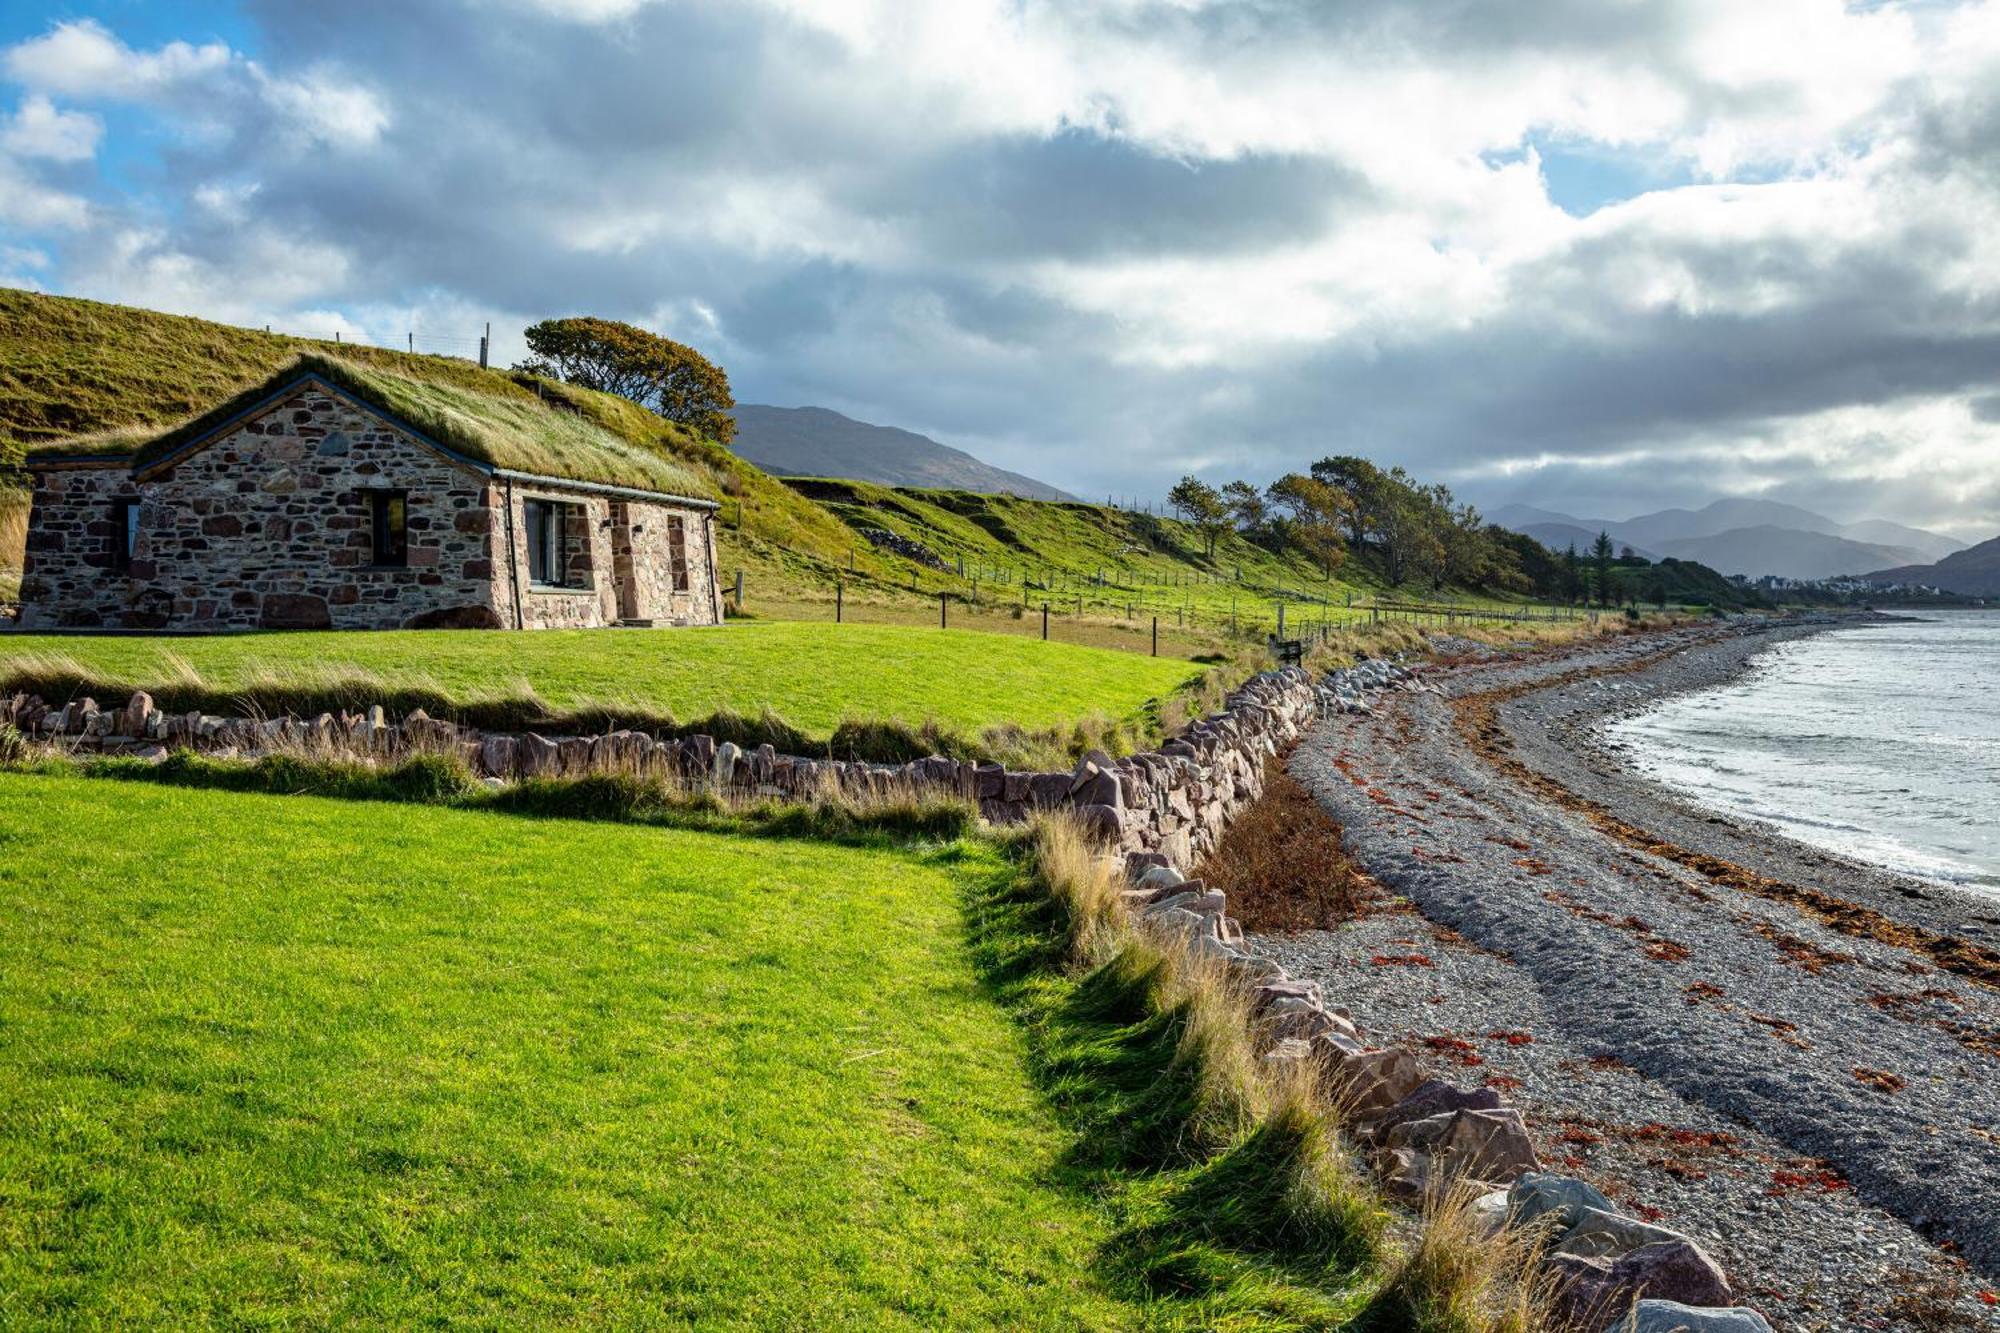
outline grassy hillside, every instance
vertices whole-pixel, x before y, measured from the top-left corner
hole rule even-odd
[[[719,558],[726,588],[744,573],[746,614],[771,618],[830,618],[838,586],[852,616],[895,621],[934,616],[940,593],[962,608],[1034,609],[1047,600],[1063,626],[1057,637],[1149,649],[1137,628],[1162,620],[1162,651],[1183,654],[1234,653],[1272,628],[1280,599],[1294,618],[1331,616],[1346,604],[1387,590],[1358,557],[1331,581],[1307,559],[1274,554],[1231,533],[1208,555],[1193,527],[1173,519],[1078,503],[1054,503],[952,491],[897,489],[857,482],[799,480],[788,486],[719,446],[693,437],[625,399],[544,383],[536,391],[559,394],[574,409],[628,444],[663,455],[722,501]],[[508,395],[523,392],[515,376],[448,359],[300,339],[101,303],[0,290],[0,449],[81,435],[156,433],[211,409],[304,352],[333,353],[361,367]],[[20,539],[0,505],[0,581],[19,573]],[[886,531],[920,545],[900,550],[871,541],[864,530]],[[1023,627],[972,614],[963,623],[996,630]]]
[[[1187,624],[1224,631],[1232,622],[1261,634],[1275,619],[1277,602],[1289,604],[1291,622],[1341,614],[1350,603],[1395,594],[1363,559],[1351,559],[1334,578],[1297,553],[1277,554],[1232,532],[1220,538],[1211,556],[1193,526],[1172,518],[1083,503],[1053,503],[1006,496],[877,486],[864,482],[794,478],[789,483],[859,533],[872,530],[892,533],[933,553],[946,568],[924,567],[919,580],[958,586],[995,605],[1042,604],[1113,618],[1160,616],[1172,628]],[[1453,600],[1493,601],[1452,590]],[[1413,585],[1399,595],[1419,596]]]
[[[0,884],[0,1145],[0,1325],[25,1328],[121,1324],[162,1327],[1130,1327],[1145,1320],[1098,1275],[1118,1219],[1064,1159],[1072,1140],[1035,1087],[1019,1030],[990,998],[970,957],[961,903],[987,852],[934,856],[400,806],[199,792],[93,780],[0,775],[0,826],[13,830]]]
[[[1636,602],[1643,607],[1664,603],[1671,606],[1741,608],[1767,605],[1767,600],[1752,590],[1742,588],[1706,565],[1669,557],[1654,565],[1642,562],[1616,562],[1609,568],[1612,601],[1622,603]]]
[[[1189,662],[1015,637],[891,626],[753,623],[673,632],[548,631],[516,637],[445,631],[279,633],[181,638],[10,635],[0,639],[0,689],[35,688],[46,695],[82,688],[106,703],[144,687],[167,709],[254,707],[302,713],[395,700],[507,727],[542,716],[605,715],[636,721],[693,723],[723,709],[755,719],[769,712],[805,734],[794,747],[823,749],[844,721],[899,722],[959,737],[963,751],[999,753],[1000,741],[981,741],[987,731],[1070,735],[1080,721],[1122,729],[1133,738],[1148,733],[1159,702],[1201,675]]]

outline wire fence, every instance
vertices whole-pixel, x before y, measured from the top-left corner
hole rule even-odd
[[[330,337],[318,334],[279,330],[267,323],[263,331],[283,336],[329,342],[336,346],[355,345],[408,353],[448,357],[474,362],[484,367],[489,362],[491,341],[490,324],[486,325],[484,333],[469,335],[436,333],[407,330],[398,338],[373,337],[351,329],[336,329]]]
[[[1344,630],[1395,622],[1451,630],[1462,627],[1562,623],[1596,619],[1596,612],[1566,606],[1444,603],[1372,599],[1350,603],[1345,599],[1237,594],[1227,604],[1179,602],[1168,605],[1094,585],[1089,579],[1062,578],[1057,588],[993,578],[973,579],[970,566],[959,586],[928,586],[920,575],[897,585],[875,580],[837,583],[830,596],[789,591],[760,596],[742,569],[724,588],[727,611],[735,617],[974,629],[1167,656],[1197,658],[1236,646],[1262,646],[1285,642],[1316,643]]]

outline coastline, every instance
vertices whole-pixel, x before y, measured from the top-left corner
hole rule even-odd
[[[1905,1328],[1926,1301],[1985,1326],[2000,1320],[1974,1296],[2000,1269],[2000,995],[1978,971],[2000,940],[2000,905],[1965,891],[1862,864],[1717,815],[1636,774],[1596,736],[1606,718],[1735,677],[1772,645],[1855,622],[1830,618],[1764,628],[1706,625],[1519,659],[1495,658],[1428,670],[1443,694],[1400,695],[1374,717],[1329,719],[1295,753],[1290,767],[1346,829],[1351,854],[1407,906],[1333,930],[1257,938],[1258,947],[1417,1052],[1431,1074],[1461,1083],[1499,1080],[1528,1110],[1545,1163],[1586,1178],[1707,1245],[1781,1328]]]
[[[1939,879],[1915,875],[1794,838],[1773,824],[1746,818],[1742,822],[1638,771],[1604,733],[1607,725],[1672,697],[1730,683],[1754,671],[1761,656],[1784,643],[1904,617],[1870,616],[1814,621],[1690,646],[1646,670],[1620,679],[1621,688],[1608,694],[1581,685],[1536,692],[1504,706],[1502,715],[1519,757],[1581,797],[1609,806],[1630,822],[1674,844],[1733,861],[1768,877],[1790,881],[1838,878],[1841,896],[1879,912],[1906,917],[1928,928],[2000,947],[2000,897]]]

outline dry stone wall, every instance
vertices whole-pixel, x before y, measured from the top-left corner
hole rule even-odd
[[[1215,846],[1231,818],[1261,795],[1263,762],[1295,742],[1315,715],[1322,692],[1303,669],[1295,667],[1255,677],[1228,698],[1221,713],[1193,724],[1158,750],[1118,759],[1093,751],[1069,771],[1029,772],[935,756],[896,766],[778,754],[769,744],[748,750],[707,736],[665,737],[629,730],[589,736],[483,733],[419,713],[393,720],[379,707],[353,713],[256,718],[164,713],[144,693],[107,707],[85,697],[58,706],[26,694],[0,700],[0,718],[34,739],[59,741],[78,751],[160,757],[173,747],[241,757],[284,748],[388,758],[420,749],[456,751],[479,776],[502,781],[617,771],[674,778],[737,794],[808,798],[830,787],[857,796],[948,794],[975,802],[986,821],[1003,825],[1023,822],[1040,810],[1073,810],[1110,850],[1138,863],[1189,867]]]

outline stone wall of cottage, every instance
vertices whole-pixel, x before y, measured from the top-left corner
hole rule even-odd
[[[591,628],[613,624],[620,620],[616,590],[614,552],[610,522],[611,499],[558,486],[517,482],[503,490],[495,511],[502,551],[510,538],[514,549],[511,558],[503,554],[495,592],[505,623],[526,628]],[[526,506],[531,501],[556,502],[566,506],[570,558],[562,585],[538,584],[531,580]]]
[[[680,626],[716,624],[717,604],[713,544],[713,513],[633,500],[614,503],[612,515],[614,540],[619,553],[621,593],[629,580],[634,617],[659,623]],[[673,528],[676,521],[680,524],[686,576],[685,587],[677,589],[673,571]]]
[[[598,627],[622,620],[618,552],[633,578],[640,618],[663,624],[709,624],[717,619],[710,515],[704,510],[607,497],[561,486],[512,485],[512,524],[508,524],[507,488],[421,444],[375,413],[314,385],[307,385],[160,474],[136,482],[123,467],[36,471],[23,590],[22,627],[229,630],[265,628]],[[534,497],[568,504],[572,556],[564,587],[530,587],[523,505]],[[374,564],[371,490],[401,490],[407,495],[407,562],[392,568]],[[688,536],[689,591],[674,593],[668,551],[668,516],[680,515]],[[119,499],[139,500],[139,526],[128,566],[118,566]]]
[[[98,568],[94,579],[44,591],[45,579],[24,592],[24,624],[220,630],[264,628],[390,628],[431,623],[500,624],[492,604],[492,546],[486,481],[421,445],[378,416],[313,385],[301,389],[160,474],[138,481],[139,521],[128,569]],[[373,564],[370,489],[407,491],[407,564],[389,569]],[[53,529],[76,502],[40,513],[40,491],[78,473],[42,473],[30,522],[31,545],[69,539]],[[116,525],[108,490],[101,509],[107,535]],[[101,539],[88,534],[85,559],[94,561]]]
[[[622,620],[649,620],[658,625],[704,625],[717,623],[709,511],[606,495],[553,483],[516,483],[512,486],[511,527],[505,520],[508,504],[504,491],[495,512],[502,552],[511,532],[515,557],[496,572],[496,603],[506,624],[514,624],[516,612],[523,628],[589,628],[615,624]],[[531,581],[526,506],[531,500],[565,504],[570,557],[563,586],[537,585]],[[674,592],[670,558],[669,518],[680,517],[686,534],[689,586],[686,592]],[[515,579],[521,584],[516,605]]]
[[[115,627],[124,623],[132,604],[131,582],[118,565],[119,500],[137,498],[139,491],[126,467],[116,466],[37,471],[31,475],[31,524],[27,535],[21,590],[21,627],[38,629]]]

